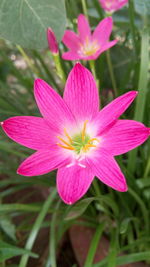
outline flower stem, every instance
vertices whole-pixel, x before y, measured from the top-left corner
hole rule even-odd
[[[138,87],[138,91],[139,93],[137,99],[135,111],[134,120],[136,120],[142,122],[144,117],[144,113],[146,101],[147,92],[148,80],[149,60],[149,30],[148,25],[145,25],[146,21],[146,19],[143,21],[145,22],[144,25],[141,38],[141,56],[140,71]],[[129,153],[128,164],[128,171],[132,172],[133,173],[135,171],[136,167],[136,163],[137,149],[135,149]]]
[[[147,163],[144,175],[144,177],[145,179],[148,175],[150,171],[150,157]]]
[[[41,226],[42,223],[51,205],[53,201],[56,196],[56,189],[54,189],[50,195],[48,197],[44,203],[44,204],[33,226],[30,234],[25,246],[25,249],[30,250],[32,249],[34,243]],[[21,257],[21,260],[19,264],[19,267],[26,267],[28,261],[29,255],[25,254]]]
[[[116,98],[117,94],[117,87],[115,78],[114,74],[113,67],[111,59],[110,52],[111,51],[107,50],[106,53],[107,62],[110,75],[110,76],[112,83],[113,88],[115,96]]]
[[[86,3],[86,0],[81,0],[82,2],[83,13],[84,13],[88,20],[88,15]]]
[[[147,209],[145,205],[144,201],[142,201],[142,200],[135,191],[130,188],[128,188],[128,191],[131,196],[136,200],[140,207],[143,214],[143,218],[145,222],[145,225],[146,233],[149,234],[149,218]]]
[[[98,89],[99,87],[99,81],[96,76],[95,62],[94,60],[90,60],[89,62],[91,71],[92,71],[92,73],[96,82]]]
[[[58,75],[64,84],[66,81],[66,79],[65,74],[61,65],[59,53],[55,54],[53,54],[53,58],[55,63],[56,71]]]

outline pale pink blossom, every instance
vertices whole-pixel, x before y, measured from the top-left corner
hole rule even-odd
[[[111,17],[106,18],[104,19],[98,24],[93,33],[91,33],[90,27],[88,22],[86,18],[82,13],[78,17],[78,34],[70,30],[66,30],[65,32],[62,40],[65,45],[69,48],[68,52],[63,53],[62,57],[66,60],[94,60],[98,58],[100,54],[116,44],[118,40],[109,41],[109,38],[112,31],[113,22]]]
[[[129,0],[99,0],[100,4],[105,11],[111,13],[112,13],[118,10],[119,9],[120,9],[129,2],[127,1]]]
[[[116,190],[123,192],[127,190],[126,180],[117,163],[114,156],[125,153],[143,143],[148,138],[150,130],[141,123],[133,120],[120,120],[119,118],[122,114],[130,105],[137,95],[137,91],[130,91],[114,100],[99,112],[99,99],[98,90],[92,75],[88,69],[77,63],[69,74],[66,85],[63,98],[43,80],[39,79],[35,79],[34,90],[35,98],[40,111],[43,117],[23,116],[10,118],[1,123],[3,129],[9,137],[18,143],[37,151],[25,160],[19,167],[17,173],[26,176],[31,176],[42,175],[58,168],[57,177],[57,184],[58,192],[63,201],[68,204],[72,204],[78,200],[86,193],[92,182],[95,176],[102,182]]]
[[[51,28],[48,28],[47,31],[47,39],[49,47],[50,50],[52,54],[58,54],[59,49],[58,51],[58,45],[56,37],[54,33]]]

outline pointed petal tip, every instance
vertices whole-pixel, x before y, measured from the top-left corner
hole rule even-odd
[[[3,126],[4,122],[0,122],[0,125]]]

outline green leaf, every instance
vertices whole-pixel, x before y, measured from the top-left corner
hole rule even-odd
[[[27,48],[34,49],[42,49],[47,47],[46,32],[47,27],[51,27],[54,31],[59,41],[60,41],[62,36],[65,29],[66,21],[66,16],[65,5],[64,0],[43,0],[45,1],[37,0],[0,0],[0,34],[1,38],[3,38]]]
[[[109,194],[107,195],[102,195],[99,197],[93,197],[84,199],[80,201],[76,204],[71,207],[70,210],[65,218],[65,220],[71,220],[77,218],[83,214],[91,202],[96,201],[101,202],[102,206],[103,204],[103,203],[110,207],[116,216],[117,216],[119,212],[118,207],[114,201],[110,198]]]
[[[76,218],[82,215],[87,208],[91,202],[95,200],[94,196],[93,198],[87,198],[82,200],[73,206],[72,207],[70,211],[65,218],[65,220],[71,220]]]
[[[2,241],[0,241],[0,262],[1,262],[12,257],[24,254],[28,254],[32,257],[37,258],[38,256],[38,255],[29,251],[28,250],[19,248],[15,246],[13,246],[9,244]]]
[[[148,0],[140,1],[142,0],[135,0],[134,3],[135,8],[136,12],[142,16],[145,16],[146,14],[150,14],[150,1]]]
[[[119,229],[120,233],[121,234],[125,234],[127,232],[129,224],[131,221],[137,221],[138,224],[138,219],[135,217],[128,217],[130,218],[126,218],[121,222],[120,227],[120,231]]]
[[[15,230],[15,225],[13,224],[8,216],[2,216],[4,217],[0,217],[0,227],[7,235],[8,236],[13,240],[16,241]]]

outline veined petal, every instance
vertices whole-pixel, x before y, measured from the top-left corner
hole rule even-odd
[[[78,26],[79,36],[82,42],[84,42],[87,40],[85,39],[90,39],[91,37],[91,32],[89,24],[87,18],[82,14],[81,13],[78,17]]]
[[[48,121],[51,127],[52,128],[58,131],[63,128],[67,126],[68,124],[75,123],[74,117],[73,116],[70,110],[63,99],[62,99],[60,95],[53,90],[46,82],[40,79],[36,79],[35,81],[34,90],[35,98],[38,106],[41,113]]]
[[[86,68],[81,65],[81,64],[77,63],[72,70],[69,75],[67,80],[65,89],[64,94],[64,99],[68,106],[77,120],[86,120],[91,118],[97,114],[99,109],[99,101],[98,90],[96,86],[96,84],[92,75]]]
[[[93,33],[93,40],[98,40],[101,45],[106,42],[107,42],[109,38],[112,31],[113,22],[112,17],[108,17],[104,19],[98,24],[98,25],[95,29]]]
[[[58,146],[57,145],[55,146],[50,146],[52,147],[48,150],[40,150],[36,152],[29,157],[24,161],[22,163],[19,167],[17,171],[18,174],[26,176],[36,176],[45,174],[60,167],[67,165],[70,161],[70,159],[67,154],[63,153],[62,152]]]
[[[15,117],[12,117],[8,119],[1,123],[2,127],[5,132],[11,139],[20,144],[35,150],[42,149],[46,149],[51,146],[50,145],[54,144],[56,134],[49,126],[47,122],[43,118],[28,116],[19,116]]]
[[[78,35],[72,31],[70,30],[66,30],[63,37],[62,42],[70,49],[74,51],[77,51],[79,47],[80,43],[80,40]]]
[[[87,162],[91,168],[96,177],[105,184],[109,186],[118,191],[125,192],[123,191],[127,191],[127,186],[125,178],[118,165],[114,158],[111,156],[106,154],[100,150],[95,153],[94,157],[89,157],[87,158]]]
[[[140,145],[144,142],[146,141],[149,136],[149,128],[145,127],[142,123],[134,121],[135,120],[118,120],[114,126],[103,136],[103,141],[102,146],[112,155],[119,155],[125,153],[130,150]]]
[[[77,165],[73,165],[73,166],[67,168],[67,167],[60,168],[57,173],[57,186],[58,192],[63,201],[67,204],[72,204],[74,203],[82,197],[87,191],[90,186],[94,176],[91,171],[90,168],[86,167],[84,168]]]
[[[102,134],[113,126],[113,125],[116,121],[122,114],[130,105],[133,101],[137,95],[138,92],[136,91],[131,91],[127,93],[126,93],[121,96],[120,96],[114,100],[106,106],[99,112],[97,116],[93,122],[96,126],[97,124],[97,133],[98,135]]]

